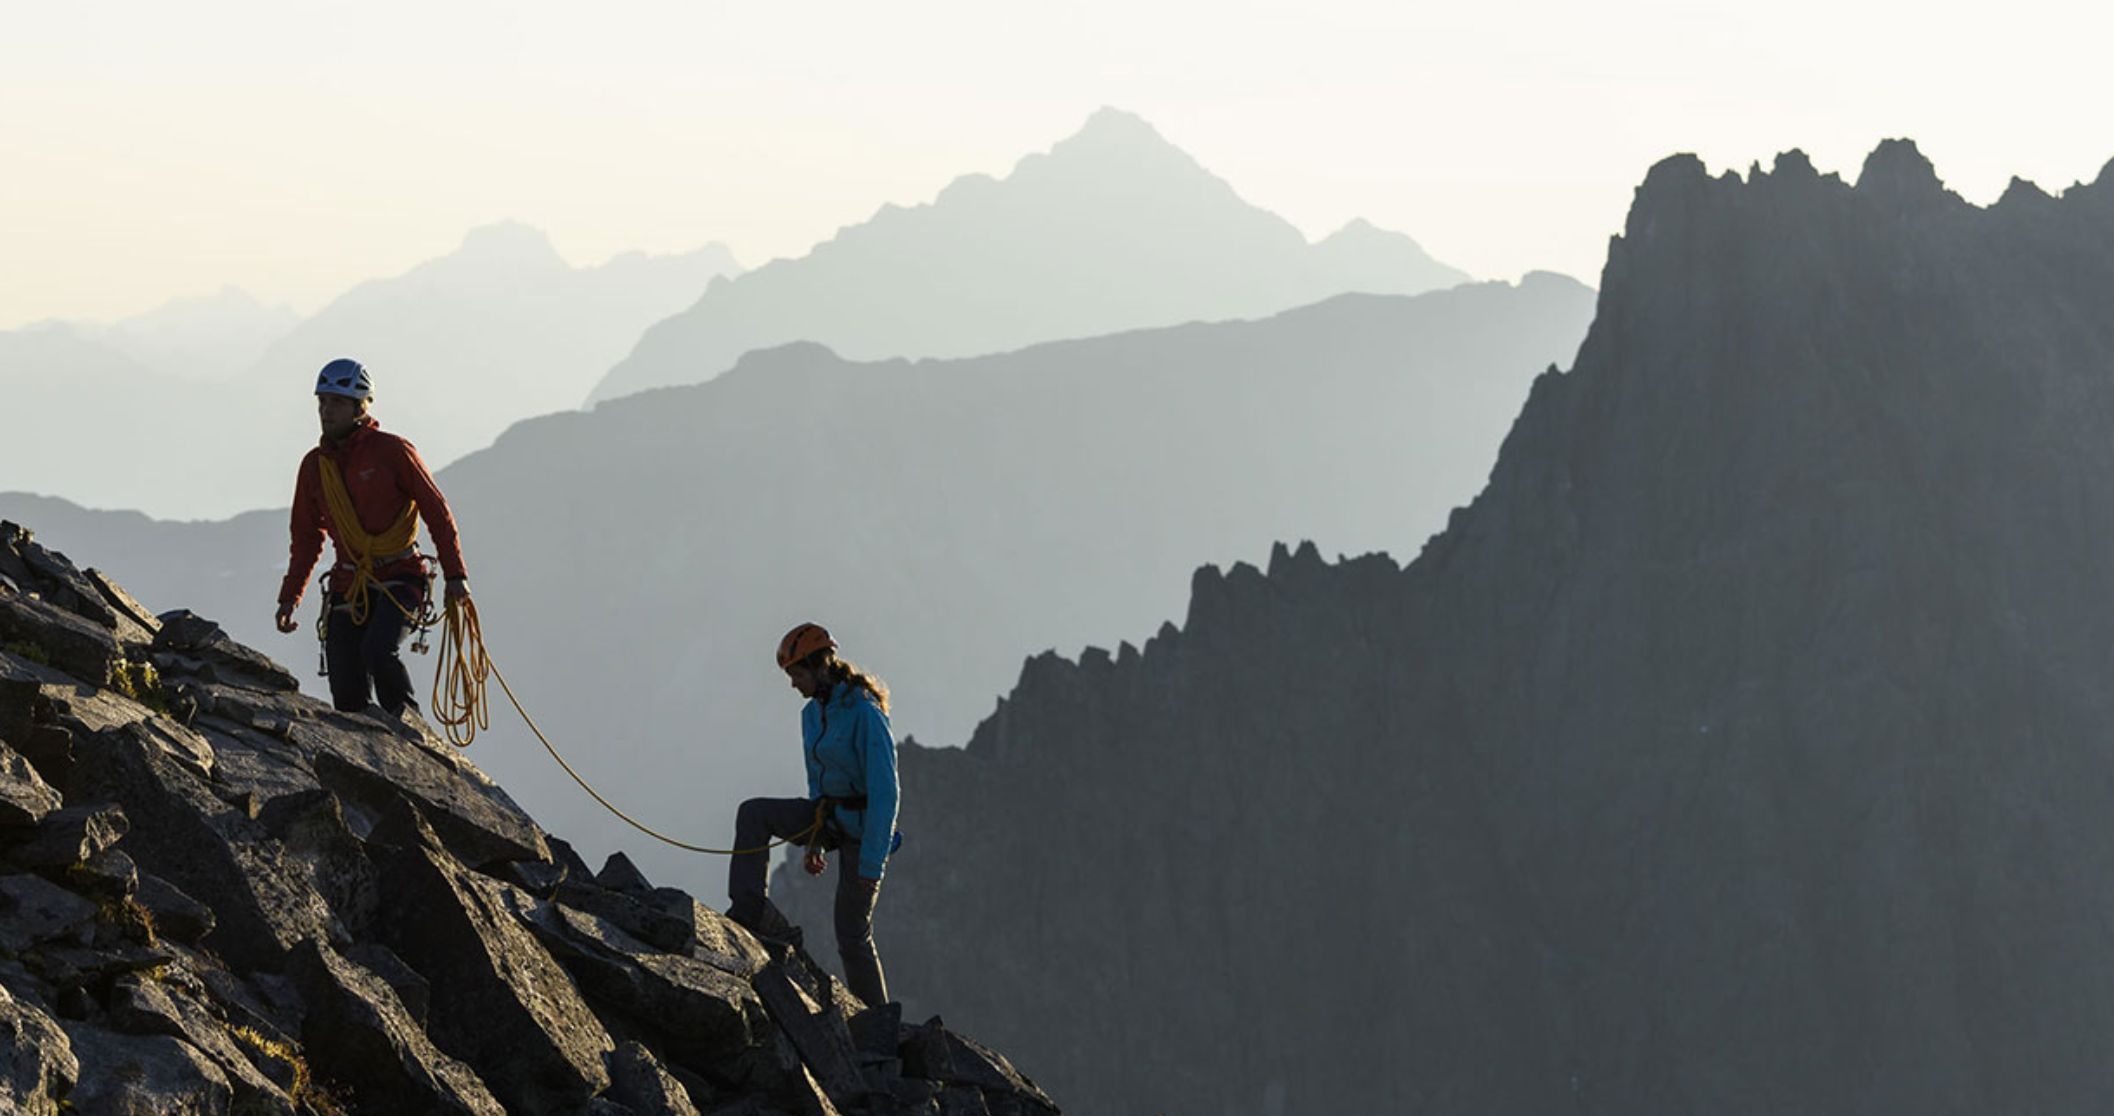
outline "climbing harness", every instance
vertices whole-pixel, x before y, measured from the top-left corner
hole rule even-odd
[[[816,850],[825,829],[832,799],[818,799],[814,822],[802,831],[755,848],[723,849],[700,846],[671,837],[637,820],[602,795],[562,755],[521,704],[501,672],[486,651],[474,600],[465,598],[446,601],[445,619],[432,696],[435,717],[449,742],[457,748],[467,748],[478,731],[490,728],[487,677],[496,681],[519,716],[562,769],[601,806],[638,831],[674,847],[698,853],[718,855],[742,855],[766,852],[780,845],[804,841],[810,851]]]
[[[341,591],[352,624],[365,624],[371,614],[371,592],[378,588],[410,618],[413,614],[392,596],[376,574],[380,566],[415,555],[414,544],[419,523],[416,504],[408,501],[394,524],[378,536],[366,533],[335,461],[320,453],[316,457],[326,507],[340,545],[349,555],[353,581]]]
[[[418,523],[416,505],[408,502],[394,524],[380,535],[369,535],[360,520],[336,462],[327,456],[317,455],[318,473],[334,535],[349,558],[324,573],[318,582],[326,587],[317,622],[317,637],[324,646],[319,653],[319,675],[328,676],[328,633],[331,616],[341,606],[332,604],[333,594],[339,599],[350,623],[364,625],[372,615],[373,595],[378,592],[403,615],[414,634],[411,650],[422,655],[428,650],[427,633],[439,620],[433,610],[430,571],[426,572],[427,590],[415,610],[400,600],[378,574],[379,569],[402,560],[418,557],[415,545]],[[336,587],[335,595],[328,591],[333,574],[350,569],[351,583]]]

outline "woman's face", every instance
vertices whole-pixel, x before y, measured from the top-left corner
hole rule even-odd
[[[786,672],[793,688],[804,698],[813,699],[820,689],[820,673],[804,662],[799,662],[787,668]]]

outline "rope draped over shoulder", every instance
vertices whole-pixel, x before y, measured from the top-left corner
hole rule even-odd
[[[376,574],[377,558],[400,554],[412,548],[419,527],[416,504],[407,500],[403,511],[391,527],[379,535],[369,535],[361,522],[336,462],[326,455],[318,453],[317,464],[326,506],[338,541],[350,557],[353,568],[352,583],[342,589],[352,624],[365,624],[371,612],[371,593],[378,589],[409,617],[411,613],[381,583]]]

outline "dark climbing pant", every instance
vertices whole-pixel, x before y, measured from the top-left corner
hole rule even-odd
[[[870,1006],[888,1002],[885,978],[872,935],[872,922],[879,889],[864,894],[856,884],[861,842],[840,839],[837,849],[834,931],[848,989]],[[805,831],[814,820],[815,803],[805,798],[779,799],[756,798],[745,801],[738,810],[734,849],[758,848],[774,838],[790,838]],[[767,894],[768,853],[760,852],[732,856],[729,872],[730,917],[745,924],[753,924],[770,905]]]
[[[371,690],[377,703],[392,716],[401,714],[407,704],[414,706],[412,681],[398,650],[410,622],[404,612],[378,591],[373,591],[365,624],[354,624],[348,612],[335,607],[340,601],[333,597],[326,632],[325,651],[333,704],[340,711],[357,712],[367,708]],[[385,583],[389,593],[415,613],[421,607],[425,590],[424,582],[398,581]]]

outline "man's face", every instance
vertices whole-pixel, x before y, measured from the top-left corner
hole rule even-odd
[[[324,437],[332,440],[344,438],[357,424],[365,409],[362,401],[336,394],[319,394],[316,396],[321,430]]]

